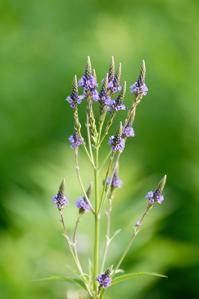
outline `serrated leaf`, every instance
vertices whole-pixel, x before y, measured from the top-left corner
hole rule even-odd
[[[60,276],[56,275],[58,276],[51,276],[43,278],[36,280],[37,281],[48,281],[52,280],[69,282],[69,283],[73,283],[81,287],[86,290],[86,287],[83,281],[82,280],[82,279],[76,277]]]
[[[130,280],[140,276],[153,276],[165,278],[169,278],[166,276],[158,273],[148,272],[138,272],[134,273],[131,273],[118,276],[112,280],[112,285],[114,285],[118,284],[127,280]]]

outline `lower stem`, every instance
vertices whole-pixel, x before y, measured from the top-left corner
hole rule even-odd
[[[97,298],[98,288],[97,284],[96,279],[98,273],[99,263],[99,242],[100,228],[99,217],[98,208],[99,204],[98,191],[98,160],[99,150],[97,146],[96,150],[96,154],[95,161],[96,168],[94,170],[94,178],[95,196],[95,221],[94,240],[94,254],[93,273],[93,285],[95,296],[94,298]]]
[[[149,210],[153,207],[152,205],[148,205],[145,211],[139,221],[136,223],[135,230],[125,250],[121,256],[115,268],[115,269],[114,273],[115,272],[118,270],[124,259],[128,253],[130,249],[132,244],[140,230],[141,227],[144,219],[147,214],[148,214]]]
[[[111,220],[112,204],[112,196],[113,196],[112,192],[111,192],[108,203],[108,206],[106,212],[107,221],[106,234],[106,238],[104,251],[103,258],[101,266],[101,272],[105,271],[104,270],[105,265],[107,256],[110,243],[110,238],[111,224]]]
[[[66,227],[62,211],[60,211],[61,222],[63,227],[64,235],[66,239],[72,256],[79,272],[85,284],[87,290],[90,297],[91,299],[92,294],[86,278],[85,277],[83,270],[80,263],[77,251],[76,244],[74,242],[72,243],[66,232]],[[75,239],[76,231],[78,226],[79,220],[78,218],[76,225],[74,235],[74,241]],[[81,217],[77,217],[79,218]]]

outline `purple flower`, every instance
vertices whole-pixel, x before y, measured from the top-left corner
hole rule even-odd
[[[127,125],[123,130],[123,135],[122,133],[123,137],[128,137],[126,138],[130,137],[134,137],[135,135],[134,129],[129,125]]]
[[[114,188],[121,188],[123,184],[122,180],[121,180],[117,174],[115,173],[113,176],[112,183],[111,181],[111,177],[108,177],[106,183],[108,185],[112,184],[111,185],[111,187]]]
[[[82,141],[78,133],[77,132],[76,130],[68,139],[71,144],[71,148],[74,149],[78,148],[82,143]]]
[[[89,92],[89,95],[96,101],[100,100],[99,99],[99,96],[97,91],[96,88],[98,85],[95,77],[91,74],[86,73],[88,74],[84,74],[81,79],[80,79],[78,83],[79,85],[79,86],[83,87],[85,92]]]
[[[97,87],[97,83],[96,78],[92,75],[91,74],[87,75],[84,74],[80,80],[79,79],[78,85],[84,88],[84,90],[88,91],[92,90],[91,91]]]
[[[125,146],[125,142],[123,138],[119,136],[111,136],[109,139],[108,143],[112,145],[112,149],[113,151],[117,151],[122,152],[124,150]]]
[[[77,76],[75,75],[72,86],[72,90],[71,95],[66,98],[66,99],[70,105],[71,108],[74,108],[81,103],[85,96],[84,95],[80,95],[79,97],[78,92]]]
[[[113,93],[120,92],[122,88],[119,82],[119,81],[116,80],[115,77],[109,81],[108,84],[108,90],[109,90]]]
[[[163,202],[164,198],[160,190],[158,188],[157,190],[153,192],[153,191],[148,192],[146,196],[146,197],[148,200],[150,205],[152,205],[156,202],[160,204]]]
[[[100,102],[101,102],[103,106],[108,106],[108,107],[112,106],[112,102],[114,101],[112,101],[110,96],[104,95],[100,95]]]
[[[136,95],[146,96],[148,92],[148,89],[145,83],[139,80],[138,81],[134,83],[134,84],[130,86],[130,89],[131,93],[132,93]]]
[[[99,101],[99,95],[97,90],[95,89],[90,91],[90,95],[93,99],[95,101]]]
[[[72,93],[71,95],[66,98],[66,99],[70,105],[71,108],[75,108],[77,104],[78,105],[79,105],[85,97],[84,95],[80,95],[76,94],[75,97]]]
[[[126,106],[124,105],[123,101],[118,98],[119,99],[114,100],[112,105],[112,109],[116,111],[122,110],[126,110]]]
[[[91,210],[90,204],[89,203],[85,197],[81,197],[77,199],[76,203],[76,207],[79,209],[80,213],[87,212]]]
[[[52,202],[55,203],[58,209],[60,210],[64,209],[62,208],[69,203],[69,200],[60,192],[58,192],[57,195],[53,196],[53,198]]]
[[[112,279],[110,276],[109,272],[108,271],[106,272],[101,274],[97,276],[96,280],[97,280],[100,286],[100,287],[105,288],[107,288],[111,285]]]

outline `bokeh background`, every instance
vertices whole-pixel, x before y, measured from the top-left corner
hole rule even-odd
[[[116,61],[123,63],[123,80],[127,80],[128,86],[137,79],[141,59],[145,59],[147,66],[147,77],[146,81],[150,91],[139,107],[135,123],[136,138],[129,142],[121,161],[120,172],[125,187],[118,191],[115,203],[113,229],[122,228],[122,232],[111,247],[110,263],[117,258],[126,242],[133,225],[146,205],[145,194],[155,186],[162,175],[167,172],[168,178],[164,204],[153,211],[146,221],[144,227],[128,257],[123,264],[127,271],[152,271],[167,274],[170,279],[162,279],[146,277],[137,279],[112,288],[107,294],[107,298],[145,299],[168,298],[199,298],[199,189],[198,180],[199,122],[198,118],[199,104],[199,59],[199,3],[195,0],[153,0],[133,1],[51,0],[34,1],[16,0],[3,0],[0,4],[0,125],[1,132],[0,163],[0,297],[4,299],[40,299],[77,298],[74,286],[59,282],[32,282],[32,280],[50,275],[66,275],[72,271],[73,264],[66,250],[56,209],[51,203],[52,196],[56,191],[62,177],[66,178],[67,194],[72,203],[66,210],[66,221],[70,232],[72,230],[77,213],[73,205],[77,196],[82,195],[75,176],[72,151],[67,140],[73,129],[72,114],[64,98],[70,93],[72,77],[75,73],[80,77],[83,71],[86,56],[90,54],[100,82],[107,70],[111,55],[115,56]],[[92,227],[93,223],[92,216],[86,215],[82,222],[79,238],[80,251],[86,268],[88,263],[87,255],[91,252]],[[90,179],[90,171],[85,156],[81,154],[81,167],[86,185]],[[132,99],[129,93],[126,101],[128,105]],[[102,151],[108,151],[106,145]]]

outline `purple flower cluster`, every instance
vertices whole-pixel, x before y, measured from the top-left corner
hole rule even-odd
[[[107,84],[107,79],[109,78],[105,77],[107,78],[103,80],[103,85],[99,94],[99,102],[103,105],[101,106],[106,106],[110,107],[112,105],[113,101],[112,101],[110,96],[108,95]]]
[[[126,107],[123,102],[120,98],[119,96],[117,99],[113,101],[112,108],[113,110],[118,111],[122,110],[126,110]]]
[[[157,203],[161,204],[163,202],[164,198],[164,197],[159,189],[157,189],[157,190],[153,192],[153,191],[148,192],[146,196],[146,197],[148,200],[150,205],[152,205],[157,202]]]
[[[86,198],[85,197],[81,197],[79,198],[78,198],[76,202],[76,206],[79,210],[80,213],[89,212],[91,209],[90,205]]]
[[[53,198],[52,202],[56,204],[57,208],[60,210],[62,210],[64,206],[68,204],[69,202],[68,198],[67,198],[60,192],[58,192],[57,195],[53,196]]]
[[[97,86],[97,82],[95,77],[91,74],[87,75],[89,74],[84,74],[80,80],[79,80],[78,84],[79,86],[84,88],[85,91],[90,91],[96,88]]]
[[[103,273],[97,276],[96,280],[97,280],[100,286],[100,287],[105,288],[107,288],[111,285],[112,279],[110,276],[110,274],[108,272],[104,272],[106,273]]]
[[[68,139],[71,145],[71,148],[74,149],[78,148],[82,143],[82,141],[78,133],[77,132],[76,130]]]
[[[89,95],[92,96],[93,100],[97,101],[99,100],[99,96],[97,91],[96,88],[98,85],[95,77],[91,74],[85,73],[82,77],[78,82],[79,86],[84,88],[85,93],[88,92],[89,92]]]
[[[134,84],[130,86],[130,89],[131,93],[136,94],[134,95],[146,96],[148,92],[148,88],[144,82],[140,82],[138,79],[138,81],[134,83]]]
[[[106,183],[107,185],[111,185],[112,188],[121,188],[123,184],[123,182],[119,177],[116,172],[113,176],[112,180],[111,182],[111,177],[108,177]]]
[[[75,108],[77,105],[81,104],[82,100],[86,97],[83,95],[74,94],[72,93],[71,95],[66,98],[66,99],[70,105],[71,108]]]
[[[122,88],[118,80],[116,80],[115,76],[114,78],[110,78],[110,79],[108,83],[108,90],[109,90],[113,93],[120,92]]]
[[[111,136],[109,139],[108,143],[112,145],[112,150],[116,152],[117,151],[121,152],[123,151],[125,147],[125,143],[124,139],[120,136],[115,135],[117,136]]]
[[[122,134],[125,139],[126,136],[126,138],[130,137],[134,137],[135,135],[134,129],[129,125],[127,125],[123,130],[123,134]]]
[[[106,106],[111,107],[113,102],[112,101],[110,96],[104,95],[102,96],[100,96],[100,102],[104,105],[102,106]]]

